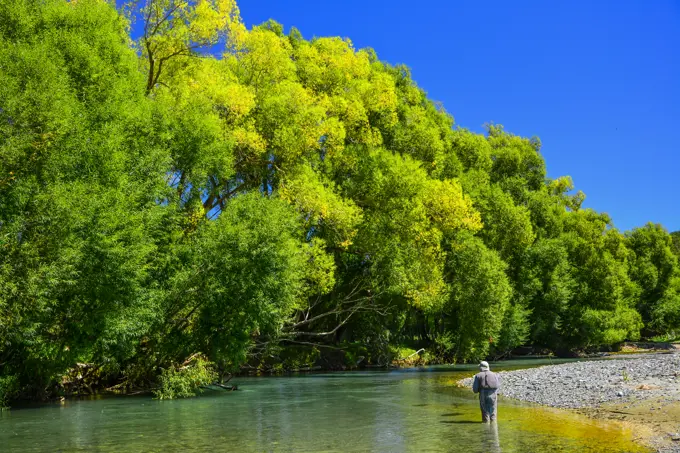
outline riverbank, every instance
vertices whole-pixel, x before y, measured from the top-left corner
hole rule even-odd
[[[618,420],[640,427],[641,436],[643,442],[660,452],[680,452],[680,350],[668,353],[639,355],[630,357],[552,365],[515,371],[499,372],[502,384],[500,395],[552,407],[575,410],[596,418],[605,418]],[[460,386],[472,386],[472,377],[459,381]]]

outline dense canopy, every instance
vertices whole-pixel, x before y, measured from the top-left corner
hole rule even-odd
[[[0,3],[0,401],[115,388],[163,388],[159,397],[173,397],[172,380],[184,373],[201,382],[248,367],[266,371],[316,365],[331,367],[389,363],[403,348],[424,348],[430,361],[464,361],[503,356],[522,344],[564,353],[656,335],[671,336],[680,329],[680,285],[678,237],[652,223],[623,234],[606,214],[580,207],[584,199],[569,177],[548,180],[539,139],[518,137],[493,124],[481,135],[454,125],[453,118],[414,83],[407,68],[381,62],[372,49],[356,49],[347,38],[304,39],[299,31],[271,21],[246,31],[233,0],[151,0],[124,12],[101,0],[10,0]],[[143,34],[136,43],[128,36],[133,18]]]

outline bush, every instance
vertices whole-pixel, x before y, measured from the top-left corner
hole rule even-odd
[[[19,384],[18,380],[16,376],[11,375],[7,376],[0,377],[0,409],[3,409],[7,407],[9,402],[17,395],[19,388]]]
[[[163,370],[159,378],[160,387],[153,392],[157,399],[165,399],[186,398],[196,396],[196,393],[203,392],[202,387],[211,384],[217,380],[218,375],[214,368],[214,364],[208,360],[204,355],[196,354],[187,359],[182,365],[174,365],[167,369]]]

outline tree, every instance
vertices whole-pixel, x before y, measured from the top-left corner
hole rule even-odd
[[[0,404],[17,397],[42,397],[107,388],[155,388],[162,397],[194,394],[196,386],[248,364],[273,368],[303,363],[336,366],[389,362],[391,353],[404,345],[427,349],[432,360],[467,361],[506,354],[525,342],[563,352],[637,338],[644,322],[645,333],[670,333],[680,325],[676,237],[651,224],[622,236],[607,215],[582,208],[583,196],[568,177],[548,179],[539,139],[515,136],[492,124],[484,135],[455,127],[453,118],[414,83],[407,67],[382,63],[372,49],[356,49],[348,38],[305,38],[271,20],[246,31],[234,0],[151,0],[122,16],[107,2],[84,0],[78,2],[11,0],[0,6]],[[128,35],[130,19],[141,16],[143,32],[135,48]]]
[[[0,257],[4,288],[1,305],[0,324],[2,375],[16,377],[21,393],[44,396],[67,369],[78,362],[99,362],[113,369],[134,353],[135,345],[154,317],[157,292],[148,277],[156,257],[155,230],[159,227],[165,208],[154,201],[166,191],[163,162],[167,161],[163,151],[141,131],[150,130],[147,113],[154,108],[145,98],[135,54],[126,44],[124,22],[109,5],[96,1],[72,3],[50,1],[39,4],[17,0],[0,5],[0,61],[2,65],[0,96],[3,119],[0,123],[0,174],[7,175],[0,188],[0,232],[2,253]]]
[[[200,0],[196,1],[172,0],[146,0],[145,5],[140,11],[144,19],[143,33],[140,46],[147,65],[146,93],[149,94],[158,84],[163,83],[161,76],[165,75],[164,70],[182,57],[195,56],[199,50],[208,48],[222,41],[228,41],[232,46],[236,46],[244,29],[240,21],[239,10],[234,0]]]
[[[672,242],[672,249],[674,253],[676,256],[680,256],[680,231],[677,231],[670,233]]]
[[[464,361],[477,360],[486,357],[493,342],[499,338],[512,293],[512,289],[505,273],[505,264],[495,252],[486,248],[480,239],[472,237],[462,238],[461,243],[452,245],[447,264],[447,274],[450,285],[449,298],[441,314],[440,334],[444,339],[443,345],[456,360]]]
[[[632,252],[630,273],[631,279],[637,283],[641,290],[637,305],[637,309],[642,316],[646,329],[650,333],[660,334],[667,333],[680,327],[680,295],[678,258],[673,251],[674,244],[671,236],[661,225],[649,223],[643,227],[637,228],[626,234],[627,245]]]

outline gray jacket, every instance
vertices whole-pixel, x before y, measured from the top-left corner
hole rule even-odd
[[[500,389],[500,380],[496,374],[488,370],[487,371],[483,371],[475,375],[473,383],[473,392],[477,393],[481,390]]]

